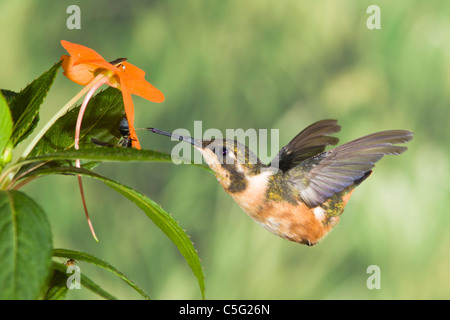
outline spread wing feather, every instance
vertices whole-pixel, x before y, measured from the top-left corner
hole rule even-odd
[[[338,132],[342,128],[337,124],[337,120],[322,120],[311,125],[303,130],[286,145],[280,151],[273,159],[270,165],[272,167],[277,167],[283,171],[286,171],[294,167],[303,161],[324,151],[326,146],[337,144],[339,140],[334,137],[329,137],[328,135]]]
[[[407,148],[403,146],[398,146],[394,144],[406,143],[411,140],[413,135],[411,132],[403,130],[392,130],[375,133],[365,136],[335,148],[329,151],[318,154],[303,161],[294,168],[284,173],[288,176],[289,183],[298,190],[303,201],[310,207],[315,207],[323,203],[326,199],[350,186],[363,177],[374,167],[376,162],[386,155],[396,155],[404,152]]]

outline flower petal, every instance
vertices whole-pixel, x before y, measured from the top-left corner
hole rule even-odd
[[[122,63],[123,68],[119,67],[119,76],[126,84],[131,94],[137,95],[143,98],[153,102],[164,102],[164,95],[144,78],[145,72],[141,69],[127,62]]]
[[[63,73],[66,77],[75,82],[81,85],[86,85],[93,80],[94,76],[94,71],[98,67],[94,65],[81,64],[75,65],[72,57],[65,55],[61,56],[62,63],[62,67],[64,71]]]
[[[101,60],[105,61],[103,57],[95,51],[94,50],[84,46],[77,44],[71,43],[67,41],[63,40],[61,40],[61,45],[67,50],[70,55],[76,59],[82,59],[83,61],[87,61],[91,60],[92,61]]]
[[[64,55],[60,58],[63,60],[62,66],[64,70],[64,75],[71,80],[82,85],[87,85],[96,76],[95,71],[99,69],[105,69],[116,73],[115,67],[101,57],[98,53],[91,49],[82,45],[74,44],[64,40],[60,41],[64,48],[69,52],[70,56]]]
[[[124,106],[127,119],[129,128],[129,138],[131,139],[132,143],[132,147],[134,147],[140,151],[141,147],[134,127],[134,106],[129,88],[128,88],[126,83],[124,82],[122,78],[120,78],[120,83]]]

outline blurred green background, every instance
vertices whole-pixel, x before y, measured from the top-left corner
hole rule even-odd
[[[157,202],[175,218],[191,237],[202,261],[206,280],[206,299],[450,299],[450,211],[449,172],[450,146],[450,1],[316,1],[272,0],[222,1],[200,0],[176,1],[0,1],[1,88],[18,91],[66,54],[59,41],[63,39],[91,47],[108,60],[124,57],[147,72],[146,78],[166,95],[166,102],[157,105],[135,96],[136,127],[154,126],[166,130],[185,128],[192,132],[195,120],[203,120],[203,128],[280,129],[280,147],[312,122],[327,118],[337,118],[344,129],[337,135],[342,143],[376,131],[407,128],[416,134],[407,152],[398,157],[385,157],[376,167],[374,173],[354,194],[337,228],[318,245],[310,248],[278,238],[252,221],[221,188],[212,175],[194,166],[150,163],[102,164],[96,171],[137,189]],[[54,246],[85,251],[105,259],[135,281],[154,299],[201,299],[195,277],[176,248],[136,206],[99,182],[84,179],[88,205],[100,243],[96,243],[91,236],[84,216],[76,178],[57,176],[38,179],[23,187],[48,213],[54,236]],[[82,88],[65,78],[60,72],[41,110],[41,119],[46,120]],[[106,272],[80,263],[81,271],[123,300],[141,298],[134,291]],[[163,137],[139,132],[142,147],[170,152],[175,143]],[[81,30],[68,30],[66,7],[75,3],[81,7]],[[381,7],[381,30],[368,30],[366,7],[375,3]],[[366,285],[369,265],[378,265],[381,270],[381,290],[369,290]],[[68,299],[97,299],[86,289],[70,291]]]

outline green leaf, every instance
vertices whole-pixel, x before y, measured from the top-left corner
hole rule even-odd
[[[119,129],[119,125],[125,114],[122,96],[121,92],[114,88],[109,87],[96,95],[90,99],[83,118],[80,136],[80,149],[87,148],[92,148],[96,146],[90,139],[95,138],[103,142],[108,143],[113,145],[117,144],[121,137]],[[29,157],[34,157],[66,150],[74,148],[75,128],[80,106],[77,106],[58,119],[54,124],[39,141],[33,150],[30,152]]]
[[[51,263],[52,247],[52,240],[50,226],[44,211],[30,198],[24,193],[17,191],[0,191],[0,259],[1,263],[0,274],[0,300],[19,299],[35,299],[39,296],[48,274]]]
[[[172,157],[168,154],[150,150],[139,150],[132,148],[122,148],[99,147],[92,149],[72,150],[62,151],[57,153],[28,158],[16,164],[18,166],[22,166],[22,169],[17,173],[16,177],[23,179],[37,174],[42,171],[44,175],[53,172],[58,173],[60,168],[70,166],[75,159],[91,161],[81,165],[86,169],[90,169],[100,162],[163,162],[168,163],[172,162]],[[213,173],[213,171],[207,165],[201,164],[197,165],[193,164]],[[48,161],[51,165],[44,165],[36,167]]]
[[[132,148],[122,148],[100,147],[90,149],[70,150],[33,157],[28,157],[27,159],[17,163],[25,165],[32,163],[57,160],[60,166],[66,166],[76,159],[98,162],[157,162],[172,163],[175,159],[169,154],[151,150],[139,150]],[[201,164],[195,164],[193,165],[198,166],[212,173],[212,170],[207,165]],[[187,163],[189,162],[185,161],[183,162]]]
[[[12,133],[12,129],[13,125],[12,119],[8,104],[7,104],[6,100],[2,94],[0,94],[0,155],[3,155],[4,148],[8,145]],[[0,158],[0,167],[4,161],[2,162]]]
[[[4,89],[0,89],[0,90],[4,97],[7,103],[9,104],[12,100],[17,94],[16,92],[10,90]]]
[[[44,300],[60,300],[64,299],[68,291],[67,282],[68,275],[65,272],[66,266],[52,261],[52,273],[48,284],[47,289],[43,297]]]
[[[67,270],[67,266],[61,263],[53,262],[52,265],[54,278],[53,276],[50,282],[48,290],[43,298],[46,300],[55,300],[64,299],[67,292],[68,292],[67,281],[68,277]],[[96,294],[106,299],[111,300],[116,300],[118,299],[104,290],[85,275],[83,271],[80,278],[81,285]]]
[[[73,160],[78,159],[83,160],[107,162],[140,162],[144,161],[151,162],[172,162],[171,155],[169,154],[159,152],[150,150],[138,150],[134,148],[123,148],[97,147],[99,148],[62,151],[35,157],[30,157],[24,162],[38,162],[52,160]]]
[[[128,187],[113,181],[103,181],[109,186],[126,197],[144,211],[144,212],[153,222],[157,226],[166,234],[178,248],[192,270],[198,281],[202,296],[204,299],[205,290],[204,277],[202,268],[198,254],[188,236],[173,218],[157,204],[147,197]]]
[[[58,70],[62,62],[58,62],[38,78],[31,83],[20,92],[14,96],[10,103],[10,106],[12,117],[14,124],[12,136],[11,141],[12,139],[13,146],[15,146],[28,136],[36,126],[39,120],[39,109],[56,76]]]
[[[76,159],[85,160],[90,161],[81,165],[87,169],[92,169],[100,162],[108,161],[109,162],[134,162],[138,161],[161,162],[170,162],[171,158],[170,155],[155,151],[145,150],[139,150],[132,148],[123,148],[99,147],[94,149],[72,150],[62,151],[57,153],[28,158],[16,164],[17,166],[21,165],[21,169],[15,176],[23,179],[42,171],[48,174],[48,170],[52,170],[53,167],[56,170],[61,167],[71,166]]]
[[[118,277],[134,289],[146,299],[150,299],[150,297],[132,281],[128,278],[122,273],[114,267],[105,261],[98,258],[89,254],[83,252],[65,249],[53,249],[53,256],[57,257],[61,257],[78,260],[84,261],[92,264],[102,268],[109,271]],[[100,293],[98,285],[97,287],[91,287],[96,293]],[[85,279],[81,278],[82,286]],[[111,300],[112,295],[106,298]],[[105,294],[99,294],[103,296]],[[101,288],[100,290],[104,292]]]
[[[119,129],[119,125],[125,114],[121,92],[114,88],[108,88],[91,98],[84,114],[80,136],[79,148],[102,148],[92,142],[91,137],[108,144],[116,145],[122,137]],[[31,151],[27,158],[68,150],[74,151],[75,128],[80,106],[77,106],[58,119],[50,129],[45,134]],[[52,161],[44,164],[41,169],[50,167],[69,166],[74,165],[74,158],[69,161]],[[95,161],[85,165],[90,168],[96,167],[99,163]],[[18,174],[20,174],[30,169],[30,166],[23,166]],[[110,149],[119,149],[117,148],[107,148]]]
[[[120,193],[136,204],[153,222],[174,243],[187,262],[197,279],[203,299],[205,292],[205,288],[203,272],[198,255],[192,243],[187,235],[175,220],[157,204],[147,197],[132,189],[126,186],[90,171],[82,168],[68,167],[57,168],[39,171],[31,177],[47,174],[78,174],[90,177],[101,181],[116,191]]]

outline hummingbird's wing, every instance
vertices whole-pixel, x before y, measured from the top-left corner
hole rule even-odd
[[[375,163],[381,159],[384,155],[395,155],[403,152],[408,149],[403,146],[397,146],[393,144],[405,143],[411,140],[413,133],[405,130],[392,130],[371,134],[342,145],[331,150],[317,155],[304,161],[294,168],[285,173],[289,182],[294,188],[298,190],[301,198],[310,208],[315,207],[321,204],[336,193],[340,192],[357,181],[373,168]]]
[[[340,131],[341,127],[337,124],[337,120],[322,120],[307,127],[296,136],[285,146],[281,149],[279,153],[275,156],[270,165],[272,167],[277,167],[283,171],[286,171],[294,167],[303,161],[324,151],[327,145],[334,145],[338,143],[338,138],[327,136]]]

